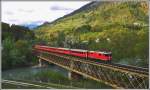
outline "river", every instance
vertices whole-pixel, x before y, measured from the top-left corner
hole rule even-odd
[[[44,71],[49,71],[49,70],[53,71],[58,72],[64,76],[67,77],[68,73],[67,75],[68,71],[60,67],[53,65],[49,65],[45,67],[38,67],[37,65],[35,66],[27,67],[19,68],[8,70],[2,72],[2,79],[22,79],[22,80],[27,78],[28,77],[32,76],[39,72]]]

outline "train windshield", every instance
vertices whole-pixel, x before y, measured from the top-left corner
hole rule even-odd
[[[111,56],[110,52],[109,54],[103,54],[106,56]]]
[[[103,54],[106,56],[110,56],[110,54]]]

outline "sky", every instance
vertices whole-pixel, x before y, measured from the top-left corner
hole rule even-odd
[[[72,12],[77,9],[78,9],[84,5],[90,2],[91,1],[3,1],[1,2],[2,8],[2,22],[8,23],[11,24],[18,24],[16,25],[28,24],[35,23],[39,25],[43,23],[44,22],[50,22],[56,19]]]

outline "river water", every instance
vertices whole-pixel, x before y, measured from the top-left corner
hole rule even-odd
[[[64,76],[67,77],[68,73],[67,75],[68,71],[60,67],[53,65],[49,65],[45,67],[42,67],[35,66],[27,67],[19,68],[3,71],[2,74],[2,79],[22,79],[22,80],[27,78],[28,77],[32,76],[39,72],[44,71],[53,71],[58,72]]]

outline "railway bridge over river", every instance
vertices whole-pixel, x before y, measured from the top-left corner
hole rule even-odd
[[[94,62],[90,60],[84,60],[86,59],[71,56],[60,54],[49,52],[42,51],[36,50],[34,48],[34,52],[36,52],[36,56],[40,59],[39,60],[40,65],[43,60],[54,64],[66,69],[70,71],[70,77],[72,78],[81,77],[81,75],[85,77],[90,78],[97,81],[104,83],[114,88],[123,88],[127,89],[131,88],[136,89],[148,89],[149,87],[149,78],[148,69],[131,66],[122,65],[116,64],[110,63],[112,64],[106,63],[102,63]]]

